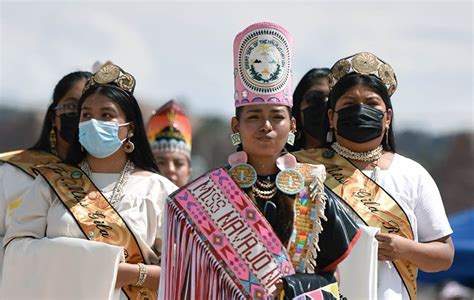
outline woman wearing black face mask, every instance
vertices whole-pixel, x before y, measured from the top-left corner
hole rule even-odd
[[[374,235],[378,242],[378,274],[377,291],[379,299],[416,299],[416,276],[417,268],[429,272],[436,272],[448,269],[453,261],[454,249],[450,236],[452,232],[446,216],[441,198],[435,182],[423,167],[414,161],[396,153],[393,132],[393,111],[390,97],[396,89],[397,81],[391,67],[373,54],[365,52],[339,60],[332,68],[329,76],[332,89],[329,98],[327,115],[322,132],[327,135],[326,149],[319,149],[300,152],[295,155],[300,161],[325,163],[327,173],[327,178],[325,183],[353,215],[358,223],[379,228],[380,232]]]
[[[329,92],[329,84],[328,80],[329,68],[313,68],[305,74],[298,84],[293,94],[294,104],[292,111],[292,116],[296,119],[297,132],[294,146],[289,147],[289,151],[297,151],[297,150],[314,148],[320,146],[326,138],[322,136],[322,123],[326,114],[326,109]]]
[[[53,101],[48,108],[45,118],[40,136],[37,142],[30,149],[48,152],[57,156],[63,160],[66,156],[69,149],[69,145],[73,140],[77,130],[78,117],[77,106],[86,82],[91,76],[91,72],[78,71],[69,74],[62,78],[56,86],[53,95]]]
[[[14,209],[18,207],[22,202],[21,198],[24,193],[31,185],[36,175],[31,168],[38,164],[45,164],[59,161],[65,158],[69,148],[69,144],[76,130],[77,122],[77,104],[81,95],[87,79],[92,75],[88,72],[77,71],[64,76],[57,84],[54,90],[52,103],[49,106],[43,124],[43,128],[40,137],[34,146],[27,150],[20,150],[0,154],[0,242],[2,242],[7,228],[14,214]],[[3,264],[3,246],[0,249],[0,271]]]

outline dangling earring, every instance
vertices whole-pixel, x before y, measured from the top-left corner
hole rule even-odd
[[[295,137],[295,141],[298,140],[300,140],[302,136],[302,131],[296,131],[295,134],[296,132]]]
[[[287,139],[287,143],[292,146],[294,145],[295,139],[295,134],[292,132],[291,131],[288,135]]]
[[[56,146],[56,141],[57,143],[54,127],[50,130],[49,137],[51,153],[55,155],[57,155]]]
[[[230,135],[232,143],[235,146],[239,146],[237,145],[241,144],[241,139],[240,134],[241,133],[237,132]]]
[[[386,128],[385,138],[385,142],[388,147],[389,141],[389,127]]]
[[[333,141],[334,129],[332,128],[330,128],[327,134],[326,140],[328,143],[332,143]]]
[[[134,151],[135,147],[134,143],[130,141],[130,138],[127,138],[127,140],[124,145],[124,151],[127,153],[132,153]]]

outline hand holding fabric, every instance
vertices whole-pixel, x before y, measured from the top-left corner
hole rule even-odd
[[[403,259],[411,262],[425,272],[437,272],[446,270],[451,266],[454,255],[454,247],[450,235],[433,241],[425,242],[416,242],[397,235],[379,233],[375,236],[379,243],[379,252],[378,259],[391,261],[398,259]]]
[[[406,250],[407,250],[408,243],[412,242],[412,241],[398,235],[393,234],[381,233],[380,232],[375,235],[375,237],[379,243],[378,252],[378,259],[382,261],[391,261],[399,259],[405,259]]]

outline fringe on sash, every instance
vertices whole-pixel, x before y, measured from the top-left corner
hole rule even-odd
[[[199,235],[188,221],[185,216],[174,203],[168,200],[167,219],[164,225],[165,244],[163,249],[165,253],[164,268],[165,273],[164,286],[159,287],[164,289],[164,299],[170,300],[173,299],[214,299],[218,300],[237,299],[247,299],[226,271],[217,261]]]
[[[321,219],[327,221],[327,218],[324,213],[326,205],[327,196],[324,192],[325,171],[318,176],[314,180],[310,185],[309,188],[310,195],[309,196],[311,200],[316,200],[316,217],[313,221],[312,242],[304,259],[305,273],[314,273],[316,268],[316,261],[319,250],[320,252],[319,243],[319,234],[322,232],[323,228],[321,224]]]

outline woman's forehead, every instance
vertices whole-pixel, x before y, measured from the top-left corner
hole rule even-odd
[[[365,94],[375,94],[381,97],[376,89],[368,85],[362,84],[358,84],[353,86],[352,86],[345,91],[343,95],[352,94],[360,94],[358,93]]]
[[[244,113],[257,112],[255,113],[272,112],[276,112],[287,111],[288,107],[283,105],[263,104],[259,104],[261,105],[251,105],[242,107],[242,112]]]
[[[178,151],[155,151],[153,152],[156,159],[171,160],[187,160],[187,156],[184,154]]]
[[[104,95],[97,93],[93,94],[92,94],[86,98],[82,106],[82,109],[101,108],[118,108],[118,104],[115,101],[108,97]]]

